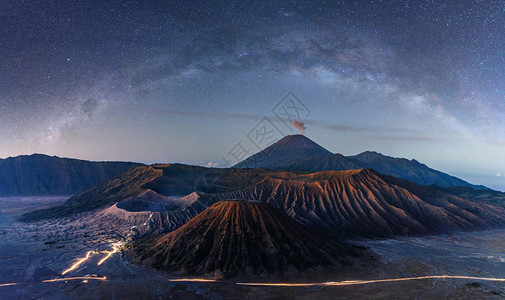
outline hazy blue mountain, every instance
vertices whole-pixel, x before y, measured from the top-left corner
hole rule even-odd
[[[258,167],[272,169],[318,171],[359,169],[366,168],[373,169],[381,173],[410,181],[420,185],[434,185],[442,187],[447,187],[464,186],[476,189],[488,189],[485,187],[471,184],[461,179],[433,169],[413,159],[411,160],[386,156],[376,152],[368,151],[352,156],[344,156],[340,154],[331,154],[330,152],[303,135],[295,135],[293,136],[287,136],[271,146],[234,166],[236,168]]]
[[[382,173],[407,180],[422,185],[434,185],[442,187],[467,186],[478,189],[487,189],[483,186],[473,185],[461,179],[430,168],[426,165],[421,163],[414,159],[410,160],[403,158],[397,158],[386,156],[376,152],[367,151],[357,155],[347,157],[351,160],[360,163],[368,168],[374,169]]]
[[[130,168],[142,165],[138,163],[124,162],[96,162],[73,159],[55,157],[39,154],[34,154],[0,159],[0,196],[58,194],[65,195],[74,194],[87,189],[105,180],[124,172]]]

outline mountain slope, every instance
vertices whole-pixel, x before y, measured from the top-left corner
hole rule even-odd
[[[436,186],[433,186],[433,188],[441,191],[447,193],[457,196],[475,201],[498,206],[505,208],[505,193],[503,192],[487,189],[474,189],[470,187],[452,187],[444,188]]]
[[[293,161],[314,157],[318,157],[331,155],[331,152],[330,152],[303,135],[289,135],[276,142],[262,151],[235,165],[234,168],[266,168],[275,169],[286,165]]]
[[[245,168],[258,166],[262,168],[282,170],[302,170],[314,172],[333,170],[335,171],[368,168],[373,169],[384,174],[408,180],[420,185],[436,185],[442,187],[465,186],[477,189],[487,189],[486,187],[472,184],[458,178],[433,169],[415,160],[409,160],[402,158],[395,158],[383,155],[377,152],[367,151],[354,156],[344,156],[340,154],[331,154],[327,150],[319,151],[315,155],[307,154],[291,144],[284,142],[292,139],[303,140],[302,136],[286,136],[274,145],[274,149],[266,149],[257,153],[244,161],[234,166],[236,168]],[[310,140],[312,149],[324,149]]]
[[[30,212],[22,216],[22,221],[36,221],[44,219],[62,217],[97,209],[110,207],[117,203],[116,208],[101,215],[101,219],[115,220],[126,226],[129,221],[140,222],[152,215],[149,226],[160,226],[167,230],[176,229],[210,205],[222,199],[238,199],[257,200],[275,205],[301,223],[314,229],[334,235],[386,237],[398,235],[412,235],[448,232],[456,230],[474,230],[505,226],[505,213],[504,209],[465,199],[376,172],[372,170],[328,171],[309,174],[303,172],[277,172],[259,169],[218,169],[179,165],[155,165],[135,168],[73,197],[61,205],[47,209]],[[195,201],[181,207],[178,198],[193,193]]]
[[[124,172],[130,168],[142,165],[142,164],[126,162],[95,162],[73,159],[54,157],[38,154],[14,157],[0,160],[0,196],[27,195],[58,194],[66,195],[78,193],[91,187],[105,180]]]
[[[424,164],[420,163],[415,160],[409,160],[402,158],[395,158],[383,155],[379,153],[367,151],[357,155],[348,157],[350,160],[360,162],[362,168],[369,168],[374,169],[381,173],[400,178],[413,182],[420,185],[436,185],[441,187],[462,186],[466,186],[478,189],[487,189],[482,186],[473,185],[461,179],[430,168]]]
[[[334,235],[361,236],[375,236],[414,235],[447,232],[457,230],[473,230],[505,226],[505,210],[485,204],[474,202],[438,191],[416,185],[407,181],[384,175],[369,169],[361,170],[319,172],[307,175],[270,176],[251,187],[223,195],[223,197],[238,199],[253,199],[269,203],[281,209],[301,223]]]
[[[264,203],[256,203],[241,201],[220,201],[211,206],[177,230],[160,237],[143,239],[133,243],[127,257],[134,262],[150,265],[158,269],[198,275],[202,274],[227,277],[231,277],[243,274],[282,274],[286,272],[296,272],[319,267],[331,267],[350,264],[353,260],[349,258],[358,255],[357,249],[322,236],[298,223],[276,208]]]
[[[395,158],[383,155],[379,153],[368,151],[355,156],[350,156],[346,157],[340,154],[335,154],[330,156],[309,158],[295,161],[290,164],[280,167],[287,170],[305,170],[315,172],[333,170],[343,170],[367,168],[373,169],[381,173],[411,181],[417,184],[427,186],[434,185],[444,187],[464,186],[476,189],[487,189],[482,186],[473,185],[461,179],[430,168],[426,165],[422,164],[415,160],[409,160],[402,158]]]
[[[290,162],[290,163],[284,166],[281,166],[282,169],[289,170],[305,170],[313,172],[336,170],[334,171],[345,170],[359,169],[363,168],[363,164],[359,162],[350,159],[340,154],[333,154],[327,156],[308,158]]]
[[[145,191],[140,187],[158,177],[162,176],[162,170],[149,166],[134,168],[85,191],[78,194],[58,206],[45,209],[37,210],[23,214],[20,219],[21,221],[30,222],[53,218],[64,217],[72,214],[79,213],[107,206],[128,198],[139,195]]]
[[[187,195],[194,192],[211,193],[240,189],[260,181],[269,173],[264,170],[258,169],[248,171],[244,170],[208,168],[177,164],[167,164],[161,165],[143,166],[131,169],[113,178],[99,184],[74,196],[59,206],[33,211],[25,214],[21,217],[22,221],[31,222],[46,219],[64,217],[69,215],[106,207],[131,197],[137,197],[150,190],[163,196]],[[211,204],[218,200],[210,200]]]

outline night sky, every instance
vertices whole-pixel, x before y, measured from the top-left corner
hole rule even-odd
[[[272,109],[291,91],[310,112],[300,117],[306,126],[306,135],[329,150],[347,155],[373,150],[396,157],[414,158],[432,167],[478,184],[505,190],[505,1],[221,1],[170,1],[166,3],[98,1],[7,1],[0,2],[0,157],[37,153],[96,160],[127,160],[145,162],[179,162],[223,167],[223,157],[240,142],[248,144],[247,134],[265,117],[284,134],[297,133],[297,128],[285,126]]]

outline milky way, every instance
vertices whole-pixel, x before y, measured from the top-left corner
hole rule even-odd
[[[272,117],[272,109],[290,90],[310,109],[311,115],[302,120],[308,127],[307,135],[335,153],[354,154],[367,150],[376,150],[388,155],[415,158],[437,168],[477,183],[505,189],[505,180],[496,174],[505,174],[505,100],[505,4],[501,1],[224,1],[172,1],[163,4],[148,2],[75,3],[70,1],[2,1],[0,9],[0,157],[39,152],[55,155],[101,160],[111,159],[150,162],[182,162],[214,165],[264,117]]]

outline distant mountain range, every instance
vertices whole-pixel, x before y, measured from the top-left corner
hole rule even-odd
[[[22,220],[30,221],[69,216],[78,213],[115,206],[113,215],[121,215],[123,219],[133,218],[140,206],[149,212],[149,207],[170,207],[169,211],[152,210],[152,220],[159,228],[176,229],[209,206],[222,199],[239,199],[266,202],[280,209],[302,224],[318,231],[335,236],[353,236],[382,237],[400,235],[413,235],[449,232],[455,230],[472,230],[505,226],[505,211],[501,208],[451,195],[445,192],[421,186],[368,169],[309,173],[305,171],[282,172],[262,169],[218,169],[174,164],[137,167],[76,195],[59,206],[30,212],[22,216]],[[190,197],[174,203],[173,196],[194,194]],[[114,216],[108,216],[107,222],[115,223]]]
[[[480,190],[490,190],[483,186],[471,184],[461,179],[430,168],[414,160],[385,156],[376,152],[366,152],[353,156],[344,156],[340,154],[333,154],[303,135],[292,135],[285,137],[269,147],[234,166],[234,168],[254,168],[278,170],[292,170],[314,172],[332,170],[345,170],[369,168],[376,170],[384,174],[408,180],[420,185],[448,188],[453,187],[467,187]],[[55,195],[70,195],[84,191],[106,180],[122,173],[133,167],[143,166],[143,164],[131,162],[96,162],[36,154],[0,159],[0,196]],[[155,184],[166,187],[163,183],[156,182]],[[197,178],[201,174],[192,174]]]
[[[141,166],[143,164],[127,162],[94,162],[82,160],[63,158],[38,154],[34,154],[2,159],[0,159],[0,196],[37,195],[51,194],[54,195],[68,195],[75,194],[94,186],[103,181],[113,177],[133,167]]]
[[[297,273],[318,268],[339,269],[356,261],[358,256],[364,256],[363,251],[346,243],[336,241],[330,238],[323,236],[300,224],[275,207],[265,203],[241,201],[220,201],[211,206],[192,219],[179,229],[165,235],[145,238],[132,243],[126,257],[134,262],[154,267],[161,270],[194,275],[209,275],[223,278],[253,275],[279,275],[287,273]]]
[[[62,204],[25,213],[19,220],[28,222],[59,218],[93,228],[113,230],[128,241],[126,257],[133,262],[180,274],[225,277],[288,275],[309,271],[343,271],[343,265],[371,266],[371,253],[342,241],[347,238],[381,238],[405,235],[422,235],[497,228],[505,228],[504,194],[474,185],[457,178],[432,169],[414,160],[388,157],[375,152],[368,152],[348,157],[331,153],[304,136],[288,136],[232,168],[210,168],[177,164],[160,164],[147,166],[134,163],[106,162],[92,162],[36,155],[0,160],[0,195],[78,193]]]
[[[255,154],[234,166],[234,168],[262,168],[282,170],[303,170],[316,172],[320,171],[335,170],[345,170],[369,168],[384,174],[407,180],[417,184],[426,186],[433,185],[444,187],[450,187],[461,186],[470,187],[474,189],[488,189],[480,185],[474,185],[458,178],[433,169],[415,160],[409,160],[402,158],[395,158],[383,155],[379,153],[369,151],[353,156],[344,156],[340,154],[333,154],[303,135],[289,135],[263,150]]]

